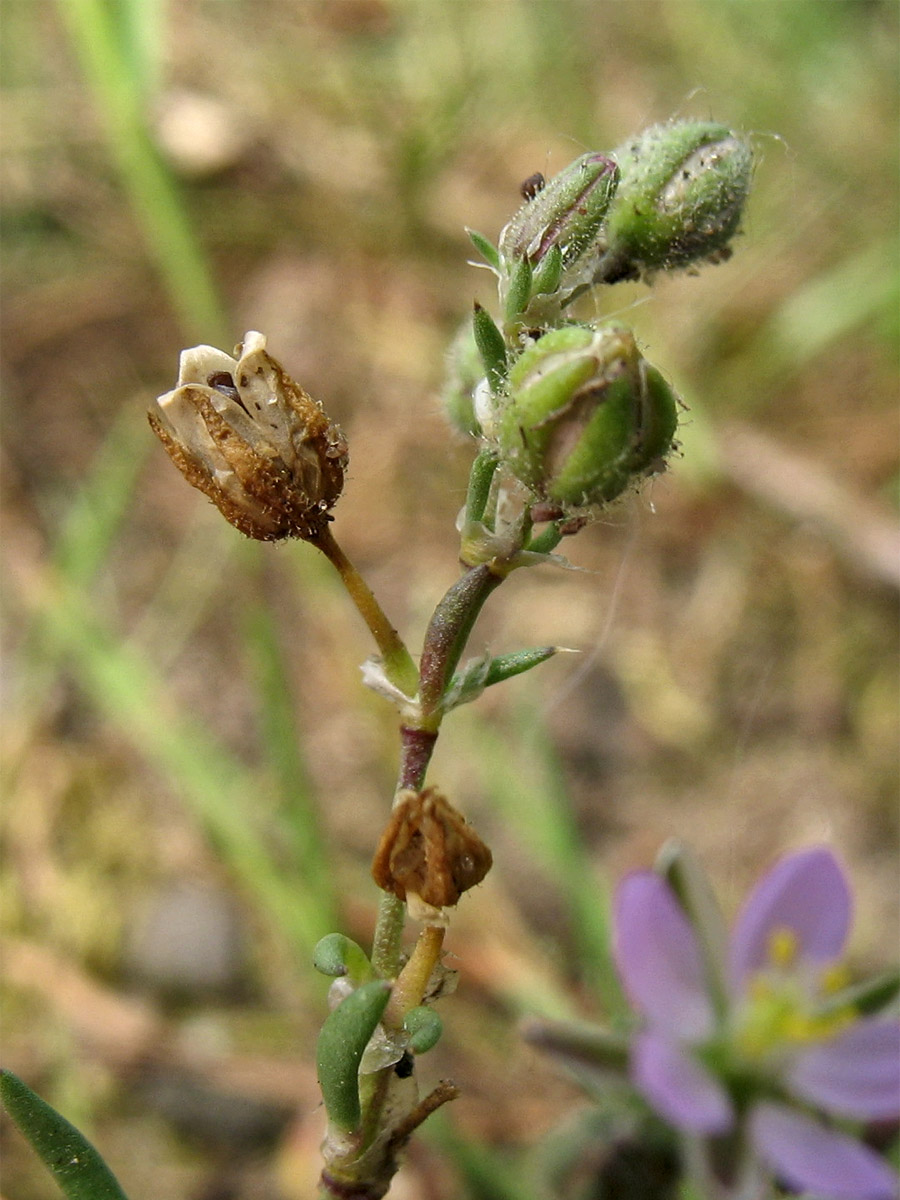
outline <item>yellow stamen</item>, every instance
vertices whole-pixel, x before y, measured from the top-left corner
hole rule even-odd
[[[792,966],[797,959],[799,948],[799,941],[796,934],[792,929],[785,927],[775,928],[770,934],[768,941],[768,952],[769,960],[773,966],[783,969]]]

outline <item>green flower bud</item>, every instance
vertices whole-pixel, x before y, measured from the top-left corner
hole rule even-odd
[[[583,278],[589,251],[594,246],[617,185],[618,168],[611,158],[594,151],[581,156],[532,195],[502,231],[499,242],[501,303],[509,320],[526,311],[529,299],[542,292],[569,292]],[[523,261],[533,268],[531,275],[522,268]],[[528,277],[528,293],[523,292],[523,280]]]
[[[738,229],[751,178],[752,152],[747,142],[721,124],[698,121],[676,121],[651,127],[613,152],[620,169],[620,183],[606,217],[604,233],[606,245],[593,281],[609,283],[646,276],[657,270],[683,267],[698,260],[720,261],[731,255],[728,244]]]
[[[570,510],[613,500],[637,477],[660,470],[663,458],[670,449],[677,424],[677,399],[662,375],[643,359],[628,328],[610,323],[597,329],[573,325],[547,333],[526,349],[510,371],[508,396],[497,406],[495,428],[501,454],[510,471],[542,499]]]

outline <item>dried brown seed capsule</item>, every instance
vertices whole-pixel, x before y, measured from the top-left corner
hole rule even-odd
[[[410,903],[416,901],[437,909],[457,904],[462,894],[482,881],[492,865],[491,852],[457,810],[433,787],[420,792],[406,791],[393,810],[374,857],[372,868],[373,878],[379,887]]]
[[[266,337],[250,331],[234,357],[208,346],[199,346],[182,352],[176,389],[158,398],[149,414],[150,424],[184,477],[214,502],[228,521],[245,534],[259,540],[277,540],[293,536],[314,541],[330,519],[329,512],[340,495],[348,459],[346,440],[318,403],[303,390],[266,351]]]

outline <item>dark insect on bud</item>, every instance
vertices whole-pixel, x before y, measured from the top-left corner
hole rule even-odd
[[[546,180],[542,173],[536,172],[524,180],[520,186],[520,193],[526,201],[533,200],[544,188],[546,184]]]

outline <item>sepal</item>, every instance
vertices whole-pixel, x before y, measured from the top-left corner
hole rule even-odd
[[[662,469],[665,455],[671,448],[677,423],[677,397],[661,375],[643,358],[629,329],[611,322],[596,328],[574,324],[545,333],[526,349],[510,370],[508,394],[498,400],[495,427],[501,456],[509,470],[540,499],[562,508],[564,516],[612,500],[639,477]]]

